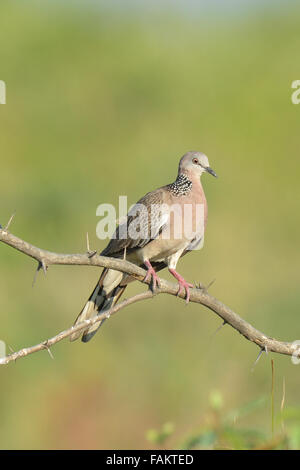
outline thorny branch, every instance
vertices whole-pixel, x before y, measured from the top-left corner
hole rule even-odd
[[[43,269],[44,274],[50,265],[79,265],[105,267],[111,268],[131,275],[141,282],[145,282],[144,279],[146,274],[145,270],[123,259],[118,259],[101,256],[89,250],[89,242],[87,242],[88,248],[88,252],[84,254],[63,254],[51,252],[37,247],[17,237],[8,231],[9,226],[12,218],[4,229],[0,227],[0,241],[31,257],[37,261],[38,265],[37,269]],[[223,325],[227,324],[236,330],[247,339],[255,343],[260,348],[261,352],[273,352],[293,356],[300,355],[299,345],[289,342],[283,342],[268,336],[256,329],[224,304],[209,294],[206,288],[201,286],[190,290],[190,302],[199,303],[206,307],[215,313],[223,320]],[[84,330],[89,326],[113,315],[129,305],[133,303],[147,299],[159,294],[164,294],[177,295],[178,286],[165,280],[161,279],[160,287],[156,289],[154,293],[150,290],[127,299],[100,315],[70,328],[43,342],[31,347],[25,348],[1,358],[0,359],[0,364],[7,364],[12,361],[47,348],[50,354],[50,347],[66,338],[70,336],[76,331]],[[183,298],[185,294],[181,294],[179,297]]]

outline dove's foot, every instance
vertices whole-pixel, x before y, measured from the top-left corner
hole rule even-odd
[[[145,260],[144,263],[147,268],[147,273],[144,279],[144,281],[149,281],[152,277],[152,289],[155,290],[157,286],[161,285],[160,284],[160,280],[154,269],[151,264],[148,260]]]
[[[178,290],[177,295],[183,294],[185,290],[186,294],[186,303],[188,303],[190,299],[190,293],[189,288],[193,288],[194,287],[193,284],[187,282],[175,269],[169,268],[169,272],[177,279],[179,286]]]

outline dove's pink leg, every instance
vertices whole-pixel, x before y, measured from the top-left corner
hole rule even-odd
[[[160,280],[154,269],[151,264],[148,260],[145,260],[144,263],[147,268],[147,273],[144,279],[144,281],[148,281],[152,276],[152,285],[154,291],[157,285],[159,286],[160,284]]]
[[[179,287],[177,295],[180,295],[185,289],[186,295],[186,303],[188,303],[190,298],[190,295],[189,288],[193,288],[194,287],[193,284],[187,282],[175,269],[169,268],[169,272],[177,279],[179,286]]]

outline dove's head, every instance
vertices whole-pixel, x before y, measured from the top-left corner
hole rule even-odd
[[[195,176],[201,176],[205,172],[209,173],[215,177],[217,177],[216,173],[212,169],[209,164],[208,159],[206,155],[200,152],[194,151],[190,151],[185,154],[181,159],[179,165],[179,174],[185,174],[190,177]]]

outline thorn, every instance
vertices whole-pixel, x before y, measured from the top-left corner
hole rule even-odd
[[[228,323],[225,319],[222,324],[215,330],[211,336],[211,340],[224,326]]]
[[[205,290],[206,289],[204,285],[200,282],[197,284],[196,282],[195,285],[196,289],[203,290]]]
[[[86,235],[87,249],[87,253],[90,253],[89,237],[88,232],[87,231]]]
[[[86,236],[87,250],[87,254],[88,258],[92,258],[97,252],[96,250],[90,250],[89,237],[88,233],[87,231]]]
[[[215,283],[216,279],[216,278],[213,280],[206,286],[200,282],[199,281],[198,285],[195,283],[196,288],[200,290],[206,291]]]
[[[125,245],[124,251],[123,260],[126,260],[127,248]]]
[[[49,347],[47,347],[47,350],[52,360],[54,360],[54,357]]]
[[[251,370],[252,372],[254,369],[254,368],[258,362],[263,352],[266,352],[265,347],[262,347],[260,350],[260,351],[255,361]]]
[[[41,266],[45,275],[47,274],[47,268],[48,268],[43,259],[41,262]]]
[[[214,279],[210,282],[206,288],[207,291],[216,281],[216,278]]]
[[[7,345],[11,353],[14,353],[16,351],[9,345]]]
[[[42,261],[38,261],[38,265],[36,270],[34,276],[32,284],[32,288],[34,287],[37,277],[37,275],[41,268],[42,269],[43,269],[44,274],[46,275],[48,267],[43,260]]]
[[[16,213],[16,211],[14,211],[14,212],[11,216],[5,228],[5,231],[8,231],[10,225]]]
[[[38,265],[35,272],[32,284],[32,288],[34,287],[37,277],[37,275],[39,271],[42,267],[42,265],[40,261],[39,260]]]
[[[44,342],[43,345],[45,349],[47,349],[48,352],[52,360],[53,359],[54,361],[54,357],[52,353],[48,344],[48,340]]]

